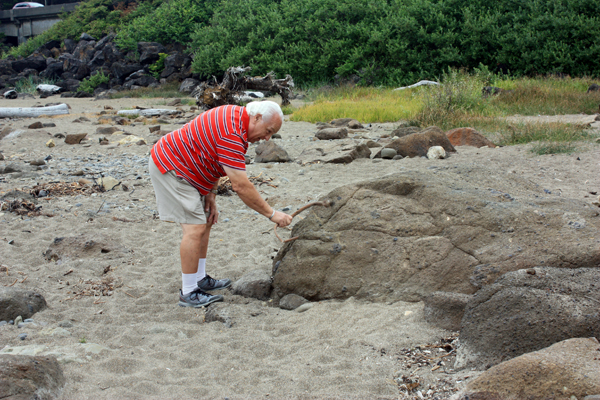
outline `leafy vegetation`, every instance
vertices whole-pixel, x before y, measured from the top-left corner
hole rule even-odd
[[[83,79],[78,87],[78,91],[83,91],[89,93],[93,93],[96,88],[102,84],[108,83],[110,79],[110,75],[105,75],[103,71],[101,70],[96,73],[97,74],[92,75],[88,78]]]
[[[164,65],[165,60],[168,56],[168,54],[163,53],[159,53],[159,58],[156,62],[149,66],[150,73],[158,80],[165,67],[165,63]]]
[[[15,83],[14,89],[19,93],[37,94],[37,86],[41,84],[53,84],[56,82],[52,79],[44,79],[37,76],[30,75],[30,76],[23,78]]]
[[[482,65],[494,72],[502,71],[513,76],[530,76],[554,74],[576,76],[600,76],[600,17],[596,0],[499,0],[494,2],[477,0],[467,2],[454,0],[262,0],[139,0],[87,0],[48,31],[16,49],[10,54],[26,56],[49,39],[77,38],[83,31],[97,37],[113,32],[117,34],[116,43],[124,50],[135,51],[137,41],[155,41],[164,44],[178,43],[195,54],[193,69],[205,77],[218,76],[231,65],[249,65],[257,75],[273,71],[280,76],[291,74],[298,83],[306,85],[332,81],[334,77],[358,76],[361,84],[392,86],[410,84],[422,79],[441,79],[448,67],[473,71]]]

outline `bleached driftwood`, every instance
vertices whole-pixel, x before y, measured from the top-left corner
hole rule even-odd
[[[122,110],[118,111],[117,115],[130,116],[142,116],[147,117],[151,116],[170,115],[174,115],[182,113],[178,110],[164,109],[136,109],[132,110]]]
[[[249,67],[230,67],[225,73],[220,85],[213,76],[213,82],[203,82],[198,85],[191,94],[196,100],[196,104],[204,109],[209,109],[227,104],[240,104],[244,102],[255,100],[251,94],[249,98],[246,90],[253,90],[278,93],[281,97],[282,101],[282,106],[289,105],[294,85],[293,78],[287,74],[285,79],[275,79],[275,74],[272,72],[262,77],[250,77],[245,75],[252,69]]]
[[[37,117],[43,115],[54,115],[69,114],[69,109],[67,104],[59,104],[59,105],[43,107],[0,107],[0,118],[14,118]]]
[[[438,82],[426,80],[422,80],[412,85],[401,87],[394,89],[394,91],[407,89],[425,85],[440,85]]]

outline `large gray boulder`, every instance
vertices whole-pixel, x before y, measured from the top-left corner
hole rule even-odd
[[[575,338],[560,342],[538,351],[522,355],[493,367],[469,382],[464,392],[454,397],[462,400],[477,399],[483,400],[502,399],[522,399],[535,400],[558,399],[588,399],[588,396],[600,395],[600,344],[596,338]]]
[[[45,299],[41,294],[34,292],[12,287],[0,287],[0,321],[6,321],[13,320],[18,316],[22,316],[23,319],[31,318],[35,313],[46,308],[47,306]]]
[[[440,168],[394,174],[381,178],[337,188],[321,199],[333,202],[331,207],[312,207],[305,219],[295,224],[291,236],[300,238],[284,245],[274,260],[274,295],[280,298],[289,293],[294,293],[313,301],[322,299],[355,297],[383,301],[395,300],[416,301],[435,291],[443,291],[470,294],[491,283],[506,272],[543,265],[565,268],[582,267],[597,268],[600,263],[600,251],[596,240],[600,235],[599,211],[582,201],[546,195],[542,187],[516,176],[499,175],[484,166]]]
[[[472,367],[483,369],[522,354],[542,349],[562,340],[578,337],[600,337],[600,270],[597,265],[593,268],[560,268],[540,267],[510,272],[504,275],[493,284],[479,290],[468,303],[461,324],[461,336],[455,366],[459,368]]]
[[[65,384],[65,380],[62,369],[54,356],[33,356],[0,354],[0,399],[19,400],[53,400],[59,398]]]

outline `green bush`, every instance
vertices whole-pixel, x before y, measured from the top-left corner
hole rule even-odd
[[[208,22],[212,14],[212,11],[218,2],[217,0],[173,0],[159,4],[157,8],[149,3],[138,10],[139,16],[135,17],[129,24],[123,26],[119,31],[115,41],[120,48],[130,50],[135,50],[138,42],[143,41],[167,44],[172,43],[189,44],[190,36],[196,25]]]
[[[102,84],[108,83],[110,79],[109,75],[105,75],[101,69],[100,71],[93,75],[89,77],[82,80],[78,88],[78,91],[83,91],[89,93],[93,93],[96,88]]]
[[[168,56],[168,54],[163,53],[159,53],[159,59],[154,63],[149,66],[150,73],[158,80],[165,67],[164,62],[165,60]]]

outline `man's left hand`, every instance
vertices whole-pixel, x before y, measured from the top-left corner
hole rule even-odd
[[[216,195],[213,193],[208,193],[205,197],[205,212],[209,213],[209,215],[207,221],[208,224],[216,224],[218,221],[218,212],[216,202]]]

